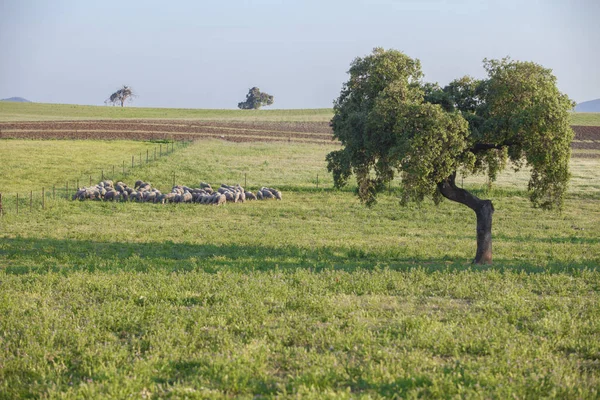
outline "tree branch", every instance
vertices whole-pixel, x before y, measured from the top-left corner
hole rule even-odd
[[[472,152],[473,153],[477,153],[492,149],[501,149],[504,147],[509,147],[515,144],[513,143],[489,144],[487,143],[476,143],[475,145],[468,150]]]
[[[477,212],[481,205],[482,200],[477,197],[469,192],[461,188],[458,188],[455,183],[456,171],[443,181],[437,184],[438,189],[442,195],[448,199],[465,205]]]

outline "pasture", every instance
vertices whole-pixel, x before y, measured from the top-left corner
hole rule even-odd
[[[248,110],[218,109],[187,109],[97,106],[92,106],[69,104],[23,103],[0,101],[0,122],[17,121],[50,121],[73,120],[108,119],[162,119],[252,121],[286,121],[315,122],[328,122],[333,116],[333,109],[280,109]],[[600,113],[577,113],[573,112],[571,125],[594,126],[600,126]]]
[[[334,190],[323,159],[336,144],[237,142],[202,139],[114,179],[143,179],[164,190],[169,190],[175,172],[177,183],[193,186],[204,180],[214,185],[241,183],[246,176],[248,189],[271,186],[283,190],[283,200],[208,207],[186,204],[74,202],[60,198],[48,201],[46,210],[3,215],[0,225],[0,398],[359,398],[419,397],[520,398],[597,398],[600,379],[600,159],[593,150],[584,150],[595,157],[572,158],[572,184],[562,214],[532,209],[526,195],[527,173],[504,172],[491,188],[475,176],[460,183],[494,202],[494,266],[474,266],[469,262],[475,252],[475,216],[468,208],[446,201],[436,207],[431,202],[400,207],[397,181],[372,209],[359,204],[352,189]],[[151,148],[156,143],[124,141],[58,141],[0,140],[0,156],[20,161],[0,164],[0,191],[31,190],[88,175],[88,168],[98,171],[117,157]]]

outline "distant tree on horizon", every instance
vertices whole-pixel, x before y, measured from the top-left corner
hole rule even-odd
[[[127,100],[132,101],[132,98],[136,96],[131,87],[127,86],[128,85],[123,85],[123,87],[119,89],[110,96],[109,99],[105,100],[105,104],[109,103],[113,105],[120,104],[124,108],[124,104]]]
[[[261,92],[258,87],[252,87],[246,96],[246,101],[238,103],[238,108],[243,109],[258,109],[264,105],[272,105],[274,102],[274,97],[266,93]]]

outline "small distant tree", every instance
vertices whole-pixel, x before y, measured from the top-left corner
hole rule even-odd
[[[131,87],[127,86],[128,85],[123,85],[123,87],[119,89],[110,96],[104,103],[109,103],[115,105],[119,104],[122,108],[128,99],[130,102],[135,95]]]
[[[492,182],[510,159],[515,170],[527,165],[531,172],[528,188],[533,205],[544,209],[561,208],[569,179],[570,144],[574,135],[569,125],[569,112],[575,104],[556,87],[556,79],[550,70],[534,63],[509,60],[483,60],[488,79],[478,80],[467,77],[457,79],[445,87],[422,83],[421,63],[398,51],[376,48],[370,56],[354,59],[349,71],[350,76],[334,105],[334,116],[331,123],[335,137],[341,141],[343,148],[327,154],[328,170],[333,173],[335,185],[341,188],[353,174],[358,182],[358,197],[368,205],[375,202],[376,196],[397,173],[402,177],[402,203],[422,201],[426,197],[432,197],[437,204],[444,198],[465,205],[475,212],[477,220],[477,249],[474,263],[489,264],[492,260],[492,216],[494,209],[490,200],[483,200],[456,184],[457,173],[486,174]]]
[[[274,97],[266,93],[261,92],[258,87],[251,88],[246,96],[246,101],[238,103],[238,108],[243,109],[258,109],[262,106],[268,105],[272,105],[274,101]]]

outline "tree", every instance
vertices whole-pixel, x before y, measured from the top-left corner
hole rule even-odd
[[[376,196],[396,174],[400,174],[402,185],[401,203],[418,202],[431,196],[437,205],[444,198],[466,205],[475,212],[477,220],[477,249],[474,262],[480,264],[492,262],[492,216],[494,209],[491,200],[483,200],[456,185],[456,174],[486,174],[492,182],[510,159],[515,170],[526,166],[532,170],[528,188],[533,206],[545,209],[562,208],[569,175],[570,144],[574,135],[569,126],[569,111],[575,104],[556,88],[556,79],[550,70],[531,62],[521,62],[508,59],[483,61],[488,79],[459,78],[442,89],[437,84],[423,83],[420,62],[398,51],[376,48],[371,55],[353,60],[349,72],[350,78],[343,86],[340,96],[334,103],[334,116],[331,123],[335,137],[341,141],[342,149],[327,154],[328,169],[333,175],[336,188],[344,186],[353,173],[356,177],[359,198],[369,206],[376,202]]]
[[[129,99],[130,102],[135,95],[131,87],[127,86],[128,85],[123,85],[123,87],[119,89],[110,96],[104,103],[110,103],[114,105],[120,104],[122,108],[125,102]]]
[[[273,96],[266,93],[260,92],[260,88],[256,87],[251,88],[246,96],[246,101],[238,103],[238,108],[243,109],[258,109],[264,105],[272,105],[274,101]]]

